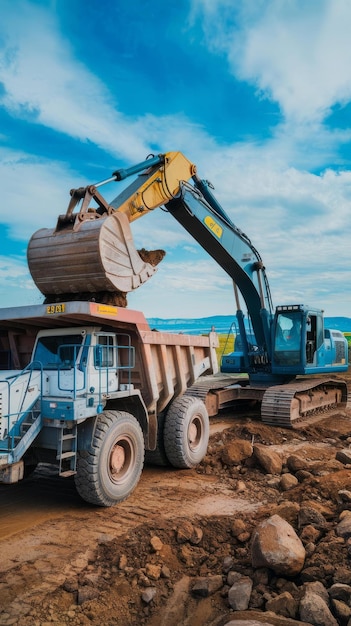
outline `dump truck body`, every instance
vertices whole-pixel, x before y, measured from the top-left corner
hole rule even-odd
[[[157,450],[161,418],[163,423],[170,408],[201,375],[217,373],[217,337],[214,332],[205,337],[163,333],[151,330],[143,314],[139,312],[92,302],[68,302],[59,304],[0,309],[0,481],[15,482],[23,477],[26,464],[32,467],[38,459],[57,462],[60,475],[77,474],[78,490],[87,501],[102,505],[110,505],[128,496],[140,476],[145,450],[151,452]],[[180,466],[195,465],[206,451],[208,434],[206,409],[195,398],[190,402],[194,418],[186,411],[190,436],[184,438],[185,449],[178,452]],[[91,492],[91,483],[100,483]],[[87,469],[85,458],[91,455]]]

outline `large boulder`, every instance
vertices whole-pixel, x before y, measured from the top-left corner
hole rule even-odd
[[[252,566],[256,568],[267,567],[271,569],[276,573],[281,575],[290,577],[295,576],[301,572],[304,564],[306,553],[302,543],[291,525],[278,515],[273,515],[258,526],[252,534],[251,554],[252,562]]]

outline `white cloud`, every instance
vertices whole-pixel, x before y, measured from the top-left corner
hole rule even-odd
[[[45,126],[82,141],[90,141],[112,155],[134,162],[142,160],[150,151],[150,143],[157,144],[166,151],[176,142],[178,149],[189,144],[189,137],[193,138],[191,144],[199,150],[205,146],[210,147],[212,141],[201,127],[180,115],[155,116],[147,112],[137,120],[119,111],[117,100],[103,82],[74,57],[74,50],[67,38],[61,34],[53,13],[44,8],[36,7],[24,0],[7,5],[6,14],[0,23],[0,81],[3,87],[0,103],[12,116]],[[118,82],[114,87],[118,92]]]
[[[128,303],[130,308],[142,310],[147,317],[178,317],[182,318],[205,317],[210,315],[235,313],[235,304],[231,279],[227,275],[215,262],[208,258],[198,260],[194,259],[191,264],[182,262],[170,261],[166,257],[158,267],[158,271],[145,285],[128,296]]]
[[[269,0],[262,3],[255,0],[233,3],[229,0],[193,0],[193,20],[202,15],[208,46],[226,55],[235,76],[256,86],[261,97],[267,97],[278,103],[287,121],[306,125],[319,122],[327,116],[334,105],[344,105],[351,100],[351,69],[349,61],[351,50],[350,30],[351,26],[351,4],[346,0],[321,0],[317,2]]]
[[[147,152],[147,145],[142,136],[135,132],[132,121],[121,115],[110,93],[100,79],[95,76],[81,63],[74,58],[73,51],[67,39],[61,36],[53,13],[25,1],[8,4],[6,14],[0,22],[1,48],[0,77],[5,91],[1,100],[4,107],[12,114],[49,127],[84,141],[88,139],[113,154],[121,154],[132,160]]]
[[[22,258],[0,256],[0,299],[1,307],[10,307],[23,305],[24,301],[27,304],[38,304],[43,301],[43,297],[36,288],[32,280],[25,262]]]
[[[0,223],[8,226],[10,236],[16,239],[27,241],[36,229],[45,227],[54,228],[59,214],[65,213],[70,199],[69,191],[72,187],[77,186],[78,174],[68,170],[64,164],[43,159],[18,151],[0,148],[0,177],[2,181],[2,208],[0,214]]]

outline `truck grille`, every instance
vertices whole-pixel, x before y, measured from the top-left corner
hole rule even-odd
[[[336,339],[335,343],[336,353],[336,363],[343,363],[346,357],[345,345],[343,341],[337,341]]]

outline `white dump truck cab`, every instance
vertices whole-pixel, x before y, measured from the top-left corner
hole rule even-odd
[[[93,416],[102,411],[107,399],[124,394],[132,389],[132,383],[120,385],[119,370],[130,372],[134,366],[134,349],[127,334],[123,333],[107,332],[95,327],[70,328],[39,331],[33,350],[32,368],[41,370],[47,385],[43,388],[42,407],[43,416],[52,419],[78,420]]]

